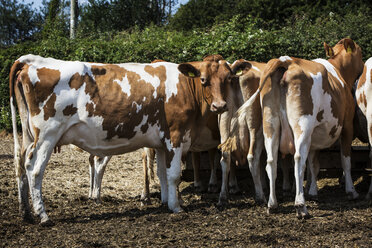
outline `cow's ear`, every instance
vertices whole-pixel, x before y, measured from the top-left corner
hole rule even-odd
[[[347,52],[347,53],[351,53],[355,51],[355,45],[354,41],[348,38],[347,38],[343,40],[343,44],[345,49]]]
[[[188,63],[183,63],[178,66],[178,70],[183,74],[188,77],[194,78],[196,77],[200,77],[200,71],[192,65]]]
[[[231,65],[232,74],[238,76],[239,76],[243,75],[245,71],[249,70],[252,66],[251,63],[248,62],[244,60],[239,60],[235,62],[234,62],[232,66]]]
[[[324,41],[324,47],[326,54],[326,56],[332,58],[334,56],[334,52],[332,47],[331,47],[326,43]]]

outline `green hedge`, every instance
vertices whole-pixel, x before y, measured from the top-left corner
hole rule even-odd
[[[216,25],[208,30],[200,29],[189,32],[179,32],[163,27],[151,26],[141,30],[135,28],[130,32],[124,32],[116,34],[107,33],[94,37],[85,37],[72,40],[56,35],[50,34],[48,39],[35,42],[28,42],[16,45],[0,50],[0,101],[1,105],[0,114],[0,129],[11,130],[9,103],[8,77],[11,66],[16,59],[22,55],[31,53],[47,57],[53,57],[58,59],[88,61],[111,63],[130,62],[149,62],[155,59],[162,59],[178,63],[188,61],[201,60],[205,55],[219,53],[231,62],[241,58],[258,61],[267,61],[272,58],[287,55],[311,59],[325,56],[323,45],[324,40],[332,46],[341,38],[349,37],[356,41],[362,48],[364,60],[372,56],[372,24],[369,17],[361,13],[345,16],[331,15],[313,22],[305,17],[299,17],[279,30],[261,30],[257,19],[246,17],[236,16],[228,22]]]

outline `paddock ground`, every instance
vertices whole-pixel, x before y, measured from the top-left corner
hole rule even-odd
[[[348,201],[343,188],[339,184],[337,178],[323,178],[319,180],[319,202],[308,201],[308,209],[312,216],[311,220],[296,220],[293,204],[295,196],[283,196],[280,185],[282,179],[278,176],[277,193],[280,206],[275,214],[267,215],[265,207],[256,205],[253,198],[254,192],[251,178],[240,179],[239,184],[242,194],[231,196],[229,205],[222,210],[217,207],[218,194],[202,193],[195,193],[191,182],[182,182],[180,188],[183,199],[185,212],[173,215],[160,201],[160,190],[157,179],[151,185],[151,206],[141,206],[139,199],[141,191],[142,175],[141,150],[115,157],[110,161],[103,179],[102,198],[103,202],[98,205],[88,199],[89,179],[88,154],[76,151],[68,147],[63,147],[61,154],[53,154],[45,173],[43,184],[43,196],[47,211],[55,225],[48,228],[22,222],[18,212],[17,190],[13,162],[13,141],[9,135],[2,135],[0,145],[0,247],[139,247],[268,247],[372,247],[372,204],[364,199],[370,182],[359,175],[355,177],[356,188],[362,197],[354,201]]]

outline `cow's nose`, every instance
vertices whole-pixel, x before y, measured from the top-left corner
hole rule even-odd
[[[222,113],[226,111],[227,109],[227,103],[225,101],[222,101],[218,102],[213,102],[211,105],[211,111],[213,112]]]

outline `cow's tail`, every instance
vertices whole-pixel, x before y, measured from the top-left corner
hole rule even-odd
[[[21,149],[18,137],[17,128],[16,107],[15,86],[17,79],[18,81],[17,76],[19,72],[22,68],[24,64],[19,62],[18,59],[13,65],[10,72],[9,79],[10,99],[10,103],[12,122],[13,135],[14,143],[14,160],[16,171],[16,175],[19,176],[21,175]]]
[[[229,138],[223,143],[218,146],[219,150],[220,148],[222,152],[232,152],[236,150],[238,146],[237,145],[237,140],[236,136],[239,135],[239,127],[244,121],[246,117],[248,110],[256,100],[266,83],[269,78],[280,68],[287,69],[289,64],[288,62],[277,59],[273,59],[268,62],[265,68],[264,72],[261,77],[260,81],[260,85],[257,91],[237,110],[234,114],[231,120],[230,130],[229,134]]]

